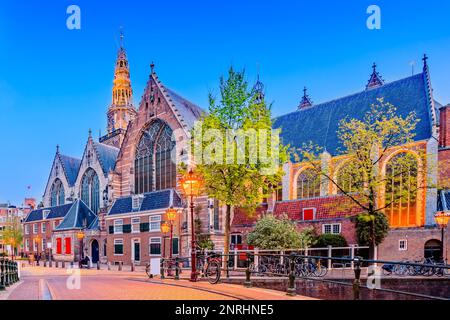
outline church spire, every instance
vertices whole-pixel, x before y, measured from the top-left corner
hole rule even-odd
[[[125,48],[124,47],[124,34],[121,27],[120,38],[120,47],[118,51],[115,67],[113,84],[112,95],[112,103],[108,111],[108,134],[120,129],[126,130],[129,122],[134,118],[136,111],[133,106],[133,92],[131,84],[129,64]]]
[[[264,84],[260,81],[260,77],[258,72],[257,81],[254,86],[252,92],[253,90],[253,94],[256,95],[256,103],[262,103],[264,100],[265,96],[264,89]]]
[[[376,70],[377,66],[375,62],[372,67],[373,69],[373,71],[368,83],[366,87],[366,90],[384,85],[384,81],[381,76]]]
[[[304,94],[301,101],[299,106],[298,109],[300,110],[305,108],[310,107],[314,104],[307,93],[307,89],[305,86],[303,91],[304,93]]]

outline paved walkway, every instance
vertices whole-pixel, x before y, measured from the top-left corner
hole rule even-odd
[[[241,285],[222,284],[212,285],[206,282],[192,283],[186,280],[177,281],[169,279],[162,280],[158,279],[148,279],[147,275],[143,272],[95,270],[61,269],[37,267],[28,267],[22,270],[22,281],[14,288],[9,288],[8,300],[136,300],[286,300],[290,299],[299,300],[314,300],[306,297],[288,297],[285,293],[276,291],[257,288],[245,288]]]

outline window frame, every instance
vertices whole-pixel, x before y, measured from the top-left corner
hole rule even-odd
[[[322,227],[322,234],[327,234],[338,235],[342,234],[342,224],[340,223],[329,223],[327,224],[323,224]],[[336,227],[340,228],[339,229],[339,231],[337,234],[334,229]],[[330,227],[330,232],[326,232],[326,228],[329,227]]]
[[[123,219],[116,219],[113,221],[114,233],[118,235],[123,234],[123,227],[124,223]],[[120,227],[120,232],[119,229],[115,229],[118,228]]]
[[[149,232],[154,232],[152,233],[161,232],[161,230],[162,216],[160,215],[151,215],[153,216],[149,216]],[[158,228],[156,229],[152,228],[152,224],[155,224],[153,223],[158,224]],[[153,220],[153,218],[156,218],[156,220]]]
[[[148,247],[149,252],[149,256],[154,257],[158,256],[162,256],[162,237],[150,237],[149,240],[149,249]],[[152,254],[152,249],[151,251],[152,245],[153,244],[159,244],[159,254]],[[152,242],[152,240],[159,240],[159,242]]]
[[[140,217],[133,217],[135,218],[131,218],[131,233],[137,234],[135,233],[140,233],[140,229],[141,219]],[[135,228],[137,225],[137,230],[135,230]]]
[[[38,234],[39,230],[39,228],[38,223],[34,223],[33,226],[33,234]]]
[[[400,239],[399,242],[399,251],[408,251],[408,240],[406,239]],[[402,244],[404,244],[403,247],[402,249]]]
[[[123,256],[124,254],[124,239],[122,238],[117,238],[119,239],[114,239],[113,245],[114,249],[114,256]],[[117,253],[116,250],[116,246],[118,246],[121,245],[122,247],[122,253]]]

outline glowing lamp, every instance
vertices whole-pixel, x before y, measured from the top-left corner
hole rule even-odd
[[[81,241],[82,240],[84,239],[84,233],[81,231],[80,230],[77,234],[77,239]]]
[[[445,228],[447,227],[450,220],[450,213],[449,213],[440,212],[435,215],[435,219],[438,224],[441,228]]]
[[[187,174],[182,178],[180,182],[183,190],[186,196],[191,197],[195,197],[199,195],[201,187],[201,178],[197,175],[191,169],[188,174]]]
[[[171,228],[170,229],[170,225],[169,224],[165,222],[165,224],[164,222],[161,226],[161,231],[164,233],[169,233]]]
[[[175,221],[177,217],[178,211],[172,207],[166,210],[166,214],[168,221],[173,222]]]

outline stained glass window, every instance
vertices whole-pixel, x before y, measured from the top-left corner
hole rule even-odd
[[[320,176],[312,169],[305,169],[299,176],[297,180],[297,199],[304,199],[318,197],[320,196]]]
[[[100,196],[99,189],[100,189],[98,176],[93,169],[89,168],[85,173],[82,179],[81,188],[81,199],[94,213],[98,213],[100,206]]]
[[[161,121],[157,120],[151,124],[147,130],[145,130],[138,144],[135,159],[135,193],[139,194],[176,187],[176,165],[172,159],[172,152],[175,147],[175,143],[172,139],[173,130],[168,125]]]
[[[51,190],[51,207],[59,206],[65,204],[65,191],[62,183],[60,179],[56,179],[53,184]]]

